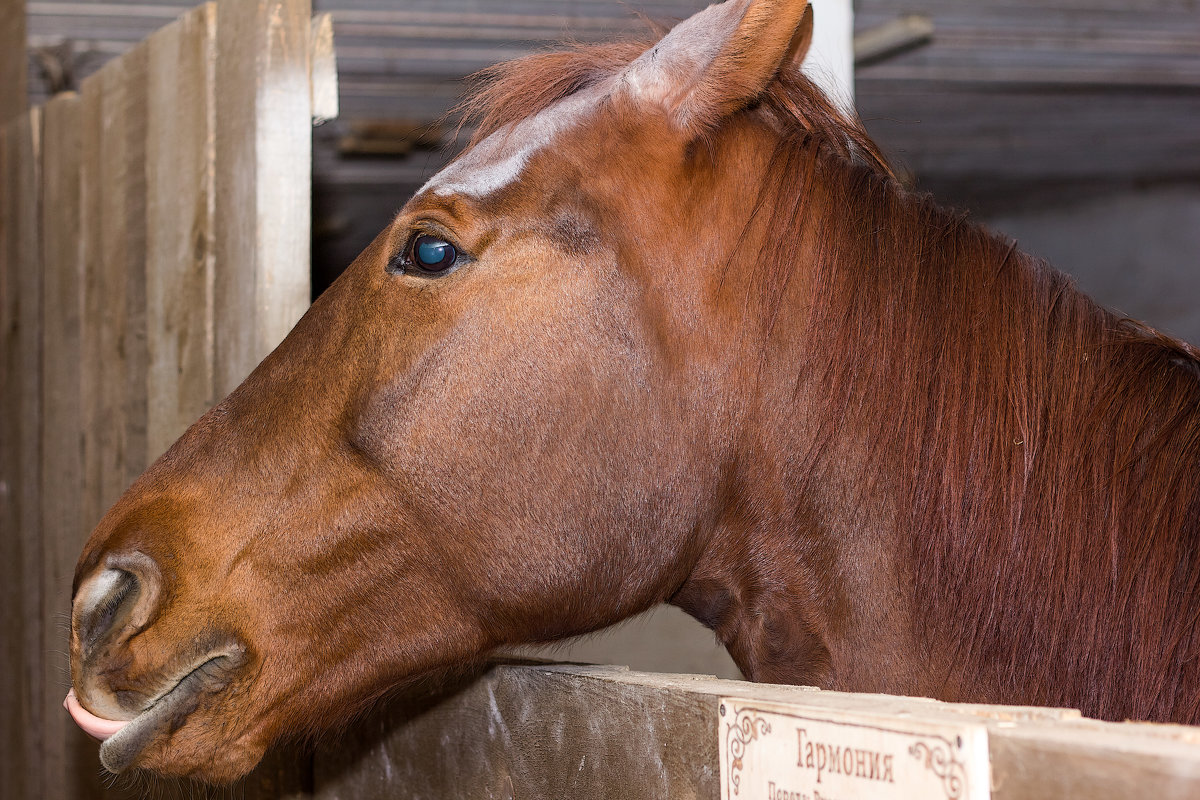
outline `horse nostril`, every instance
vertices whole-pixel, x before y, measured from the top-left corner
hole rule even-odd
[[[81,586],[74,603],[73,622],[80,646],[85,655],[112,632],[121,630],[130,625],[137,627],[145,625],[157,601],[158,589],[158,571],[152,560],[140,553],[108,560],[108,567]]]
[[[133,573],[118,569],[106,569],[81,599],[82,603],[77,616],[77,631],[84,650],[89,650],[113,628],[120,618],[122,622],[127,618],[130,607],[136,602],[139,592],[139,581]]]

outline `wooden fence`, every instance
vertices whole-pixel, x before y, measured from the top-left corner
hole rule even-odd
[[[0,797],[89,798],[105,795],[94,744],[72,725],[60,706],[70,678],[66,649],[70,584],[76,559],[90,530],[125,487],[208,407],[229,392],[282,338],[309,305],[311,123],[337,113],[330,21],[311,17],[311,0],[220,0],[195,9],[83,80],[78,93],[63,93],[0,128],[0,345],[2,349],[0,453]],[[25,78],[0,74],[6,87]],[[4,8],[8,28],[15,3]]]

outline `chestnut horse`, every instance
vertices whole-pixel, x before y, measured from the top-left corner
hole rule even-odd
[[[480,124],[475,144],[422,189],[241,387],[203,417],[129,489],[93,532],[76,570],[71,643],[75,718],[111,734],[100,751],[104,765],[228,781],[250,770],[275,739],[336,726],[399,682],[507,645],[548,641],[595,630],[666,601],[711,627],[749,679],[970,701],[1074,706],[1099,717],[1200,722],[1200,352],[1099,308],[1056,271],[897,183],[866,134],[800,75],[812,19],[803,0],[731,0],[694,15],[656,43],[603,45],[537,56],[497,69],[471,102]]]

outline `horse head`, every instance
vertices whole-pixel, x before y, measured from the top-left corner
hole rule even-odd
[[[224,782],[246,773],[279,736],[324,731],[408,678],[479,656],[500,645],[546,641],[592,631],[672,598],[712,625],[729,598],[705,591],[696,574],[713,533],[726,524],[740,431],[753,414],[762,336],[770,314],[746,300],[759,251],[771,235],[756,207],[782,125],[777,108],[763,99],[783,80],[803,88],[804,113],[818,124],[841,124],[836,112],[798,73],[811,33],[811,14],[804,0],[730,0],[694,15],[656,43],[610,45],[540,56],[499,72],[477,101],[484,113],[477,142],[426,184],[241,386],[193,425],[120,499],[89,537],[75,574],[70,647],[77,719],[112,724],[100,758],[112,772],[136,767]],[[753,675],[755,650],[734,652]]]

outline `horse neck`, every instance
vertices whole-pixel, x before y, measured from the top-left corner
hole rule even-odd
[[[713,549],[679,597],[699,607],[750,677],[848,689],[925,694],[950,699],[1072,705],[1102,717],[1195,717],[1200,518],[1200,368],[1194,354],[1159,337],[1118,332],[1119,321],[1080,294],[1068,279],[964,221],[867,174],[849,172],[810,186],[804,222],[784,251],[805,254],[811,270],[772,322],[757,380],[756,412],[725,488],[728,498]]]
[[[882,494],[858,492],[869,461],[869,447],[820,415],[815,393],[817,358],[809,317],[823,272],[820,262],[829,256],[825,234],[846,207],[818,175],[831,166],[818,151],[802,143],[778,151],[767,168],[784,177],[784,186],[765,188],[767,212],[747,228],[738,250],[758,254],[751,264],[740,265],[737,274],[750,276],[736,284],[752,296],[734,298],[732,303],[745,311],[745,328],[738,340],[749,343],[737,356],[743,373],[729,383],[750,389],[733,404],[747,407],[737,446],[718,490],[720,514],[703,557],[673,601],[715,630],[748,678],[863,691],[914,692],[921,681],[915,670],[879,670],[879,663],[917,664],[920,644],[911,633],[910,601],[903,589],[892,507]]]

